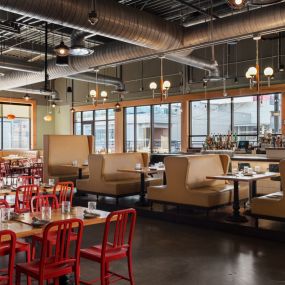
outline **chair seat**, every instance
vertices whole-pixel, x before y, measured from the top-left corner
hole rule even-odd
[[[81,249],[80,251],[80,255],[81,257],[89,259],[100,262],[101,260],[101,255],[102,249],[101,245],[97,245],[85,249]],[[113,249],[112,245],[108,243],[107,247],[106,254],[105,256],[106,260],[113,260],[120,259],[126,257],[127,257],[128,247],[123,247],[119,249]]]
[[[75,259],[63,259],[60,264],[57,261],[56,263],[54,257],[51,257],[48,261],[48,265],[46,265],[44,272],[44,279],[48,279],[50,275],[54,277],[53,278],[68,274],[72,272],[72,268],[75,264]],[[18,270],[22,272],[28,273],[28,275],[35,277],[39,277],[39,272],[40,262],[39,260],[35,260],[35,261],[27,263],[22,263],[16,264],[16,268],[17,272]]]

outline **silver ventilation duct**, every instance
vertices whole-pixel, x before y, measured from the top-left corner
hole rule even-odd
[[[22,61],[14,57],[5,56],[1,55],[3,56],[0,56],[0,67],[4,69],[21,71],[26,72],[32,73],[36,73],[41,72],[43,68],[42,68],[35,64],[27,62]]]
[[[57,91],[46,91],[39,89],[34,89],[22,87],[22,88],[20,87],[18,88],[14,88],[7,91],[9,91],[18,93],[33,94],[47,96],[55,96],[57,95]]]
[[[73,29],[80,30],[90,33],[95,33],[103,36],[149,48],[164,51],[181,47],[183,40],[183,31],[180,26],[174,24],[166,21],[154,15],[129,7],[117,3],[111,0],[96,0],[96,10],[98,17],[98,21],[96,25],[92,26],[87,20],[88,13],[90,12],[90,0],[70,0],[54,1],[46,0],[36,1],[0,0],[0,8],[4,10],[9,11],[53,23],[66,26]]]
[[[97,77],[94,73],[88,72],[90,73],[82,73],[74,75],[67,76],[67,78],[70,78],[76,80],[88,82],[91,82],[99,84],[109,85],[114,86],[116,87],[116,91],[120,91],[121,92],[125,91],[125,86],[121,79],[115,77],[98,74],[97,73]]]

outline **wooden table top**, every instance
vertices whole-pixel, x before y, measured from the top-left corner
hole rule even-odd
[[[138,169],[132,168],[134,169],[120,169],[116,170],[119,172],[134,173],[142,174],[140,173],[149,174],[154,174],[160,171],[165,171],[165,169],[163,168],[159,168],[153,169],[155,168],[143,167],[145,168]]]
[[[36,228],[31,225],[33,217],[41,218],[41,213],[26,213],[16,220],[13,220],[6,223],[0,223],[0,230],[6,230],[8,229],[14,231],[16,234],[17,238],[21,238],[28,237],[33,235],[42,233],[43,228]],[[70,213],[66,214],[62,214],[60,209],[52,210],[52,217],[51,221],[55,221],[64,220],[72,218],[78,218],[82,220],[84,226],[88,226],[105,223],[109,212],[104,211],[96,210],[100,216],[95,218],[89,218],[87,219],[83,217],[83,211],[88,208],[81,207],[73,207]]]
[[[280,175],[277,173],[271,172],[267,172],[263,174],[254,174],[251,176],[245,176],[241,174],[237,175],[228,174],[224,175],[210,176],[206,176],[207,179],[225,180],[234,181],[240,181],[247,182],[259,180],[274,177]]]
[[[16,195],[16,189],[11,187],[8,188],[0,189],[0,196],[15,195]],[[49,188],[41,187],[40,188],[40,193],[43,194],[52,194],[53,192],[53,187],[47,187]],[[57,189],[56,191],[58,191]]]
[[[88,167],[90,165],[84,164],[73,165],[71,164],[64,164],[60,166],[62,166],[67,167],[81,169],[79,168],[83,169]]]

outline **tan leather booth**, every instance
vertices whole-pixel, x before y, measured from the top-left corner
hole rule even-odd
[[[72,165],[73,161],[77,160],[78,164],[82,164],[87,161],[88,157],[93,151],[93,136],[84,136],[62,135],[44,135],[44,181],[47,182],[49,178],[53,178],[60,181],[66,181],[71,180],[75,181],[78,176],[78,170],[74,168],[67,165]],[[83,173],[86,177],[89,173],[88,169],[85,169]]]
[[[132,195],[137,195],[140,191],[140,176],[136,173],[129,173],[119,172],[118,169],[134,169],[136,164],[139,163],[143,166],[148,166],[148,153],[115,153],[113,154],[93,154],[89,156],[89,168],[90,174],[88,179],[77,180],[77,189],[88,193],[114,197],[120,197]],[[151,184],[161,184],[161,179],[155,178],[151,179],[147,178],[146,181]]]
[[[165,161],[167,185],[159,186],[150,186],[148,189],[148,199],[155,202],[162,202],[174,204],[189,205],[207,208],[211,208],[231,203],[233,200],[233,186],[222,180],[212,180],[206,179],[206,176],[220,175],[227,173],[230,160],[229,156],[216,154],[211,155],[198,155],[184,156],[166,157]],[[241,189],[240,194],[240,198],[243,199],[247,197],[248,193],[246,190]]]
[[[277,191],[277,192],[266,195],[259,197],[253,198],[251,202],[251,212],[253,215],[270,218],[270,217],[275,218],[279,218],[284,219],[285,217],[285,199],[283,193],[284,192]],[[279,168],[281,177],[281,181],[282,189],[285,189],[285,159],[280,162]]]

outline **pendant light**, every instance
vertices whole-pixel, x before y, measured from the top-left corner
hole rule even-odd
[[[93,0],[92,3],[93,8],[91,12],[88,15],[88,20],[91,25],[96,25],[99,19],[98,20],[98,16],[96,10],[96,0]]]
[[[17,117],[11,112],[10,112],[12,105],[12,100],[10,96],[9,112],[7,115],[7,119],[12,121],[13,120]]]
[[[71,83],[72,84],[71,88],[72,92],[71,90],[71,107],[70,112],[73,113],[75,112],[74,105],[74,81],[72,78]]]

